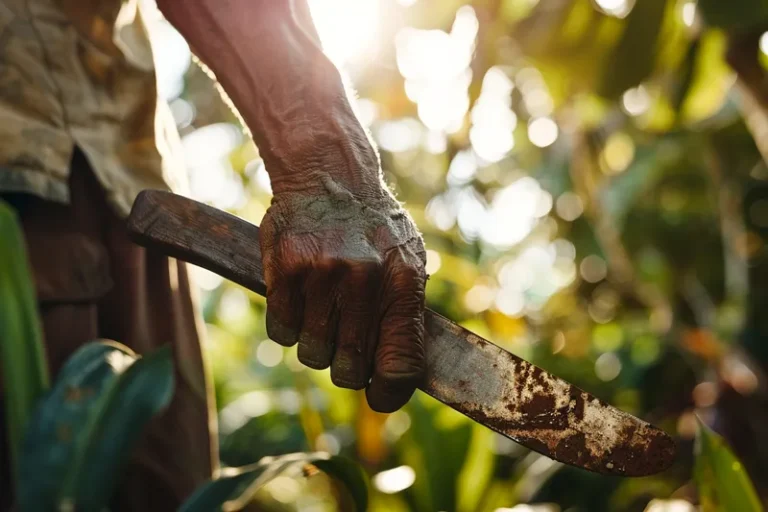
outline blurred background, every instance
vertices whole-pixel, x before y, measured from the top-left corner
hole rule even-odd
[[[678,439],[681,458],[669,472],[642,479],[609,478],[562,466],[506,440],[420,393],[400,412],[387,416],[368,410],[362,393],[332,387],[328,372],[304,369],[294,351],[266,340],[263,298],[197,268],[220,418],[221,459],[236,467],[269,455],[309,449],[341,453],[359,462],[372,478],[372,511],[689,511],[698,498],[691,482],[696,415],[728,439],[763,497],[768,493],[768,448],[759,435],[768,428],[768,401],[763,374],[768,365],[768,171],[761,155],[768,156],[768,81],[764,79],[766,7],[762,1],[664,0],[311,0],[311,9],[327,54],[348,75],[360,120],[378,144],[386,179],[422,229],[428,250],[428,306],[434,310],[615,405],[664,428]],[[154,33],[161,87],[181,131],[193,197],[259,223],[271,199],[269,180],[257,151],[177,33],[159,18]],[[333,510],[323,493],[286,479],[272,484],[263,497],[270,510]]]

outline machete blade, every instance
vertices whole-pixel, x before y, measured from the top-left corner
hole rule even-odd
[[[600,473],[623,476],[645,476],[664,470],[674,462],[675,445],[672,439],[660,429],[619,410],[470,332],[428,309],[425,313],[427,375],[422,390],[470,418],[531,449],[561,462]],[[145,190],[137,197],[128,221],[128,229],[136,242],[214,272],[262,295],[266,293],[261,262],[258,227],[242,219],[198,202],[166,192]]]
[[[622,476],[645,476],[665,470],[675,461],[675,443],[665,432],[611,406],[562,379],[552,375],[435,313],[426,314],[426,332],[427,380],[421,389],[433,397],[478,422],[532,450],[564,463],[600,473]]]

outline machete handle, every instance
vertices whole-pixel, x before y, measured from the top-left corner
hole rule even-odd
[[[419,388],[426,393],[483,425],[529,448],[561,462],[604,474],[623,476],[645,476],[667,469],[675,459],[675,442],[663,431],[610,405],[467,330],[427,308],[424,315],[427,369],[424,383]],[[266,293],[259,240],[259,227],[233,215],[190,199],[167,192],[146,190],[138,195],[127,223],[129,234],[139,244],[214,272],[261,295]]]
[[[146,190],[140,193],[135,201],[127,223],[129,234],[136,243],[159,251],[166,255],[202,267],[255,292],[263,296],[267,294],[263,275],[262,258],[259,242],[259,227],[221,210],[169,192]]]

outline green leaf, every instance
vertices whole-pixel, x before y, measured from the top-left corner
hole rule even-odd
[[[411,509],[416,511],[457,510],[457,494],[459,490],[460,474],[468,458],[473,426],[470,420],[427,395],[419,395],[409,402],[407,410],[412,422],[399,447],[398,462],[412,467],[418,475],[413,485],[404,492]]]
[[[21,510],[56,510],[61,484],[70,470],[76,448],[95,406],[122,369],[114,363],[119,360],[131,363],[137,358],[128,348],[112,342],[92,342],[83,346],[72,355],[61,370],[52,388],[41,400],[34,411],[25,434],[20,463],[20,481],[18,499]]]
[[[691,43],[688,47],[684,58],[678,73],[678,80],[674,85],[671,92],[671,106],[678,114],[682,107],[689,93],[694,80],[697,60],[701,44],[701,38],[697,37]]]
[[[210,482],[201,487],[184,503],[179,512],[208,512],[216,510],[239,510],[250,502],[257,491],[279,476],[303,477],[309,464],[340,480],[350,491],[358,511],[365,511],[367,504],[367,485],[362,470],[352,462],[340,457],[332,457],[323,453],[298,453],[275,457],[268,457],[253,465],[228,471],[226,476]]]
[[[114,490],[120,467],[127,461],[148,421],[171,402],[174,384],[171,346],[165,346],[137,361],[129,367],[105,389],[89,416],[82,438],[78,440],[75,456],[60,495],[60,506],[71,506],[74,510],[100,512],[108,503]]]
[[[613,177],[600,192],[600,196],[605,213],[611,217],[616,225],[622,228],[629,212],[635,205],[663,176],[666,168],[675,163],[681,156],[686,148],[671,134],[652,145],[637,148],[634,160],[627,170],[617,176]]]
[[[636,3],[627,18],[626,26],[620,40],[606,66],[604,70],[600,93],[607,98],[617,98],[628,89],[639,84],[649,76],[653,70],[656,62],[659,36],[662,28],[668,0],[643,0]]]
[[[694,476],[699,490],[702,512],[714,512],[723,510],[745,512],[759,512],[763,509],[753,486],[743,466],[727,445],[724,439],[699,421],[699,426],[696,438]]]
[[[49,379],[32,277],[27,258],[24,238],[13,209],[0,199],[0,240],[2,244],[0,251],[0,365],[2,369],[4,397],[12,473],[18,479],[19,456],[25,427],[38,399],[49,387]]]
[[[473,424],[472,429],[472,436],[467,452],[467,458],[457,478],[457,487],[459,491],[457,498],[457,510],[464,511],[473,511],[479,509],[483,496],[492,480],[496,462],[496,456],[494,451],[495,435],[491,430],[479,424]]]
[[[368,500],[368,489],[363,470],[353,461],[343,457],[336,456],[328,459],[317,459],[312,463],[320,470],[344,483],[351,495],[355,504],[356,508],[359,512],[365,511]]]
[[[768,18],[768,0],[741,0],[734,2],[723,0],[698,0],[697,7],[708,25],[729,30],[746,31],[764,23]]]
[[[245,468],[241,468],[238,473],[231,476],[223,477],[205,484],[196,491],[182,506],[179,512],[208,512],[217,510],[221,510],[222,505],[236,495],[236,491],[256,479],[266,470],[266,466],[257,465],[259,464]]]

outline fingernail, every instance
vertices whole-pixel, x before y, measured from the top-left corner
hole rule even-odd
[[[297,354],[299,361],[303,364],[314,369],[324,369],[329,367],[331,363],[332,353],[331,347],[326,342],[316,342],[307,332],[302,332],[299,337],[299,342]]]
[[[266,316],[266,328],[268,337],[279,344],[286,346],[291,346],[297,342],[298,334],[295,329],[287,327],[269,315]]]
[[[344,356],[337,353],[334,358],[331,367],[331,379],[334,385],[344,388],[353,389],[362,389],[366,387],[367,380],[364,375],[364,369],[361,361],[352,359]]]

